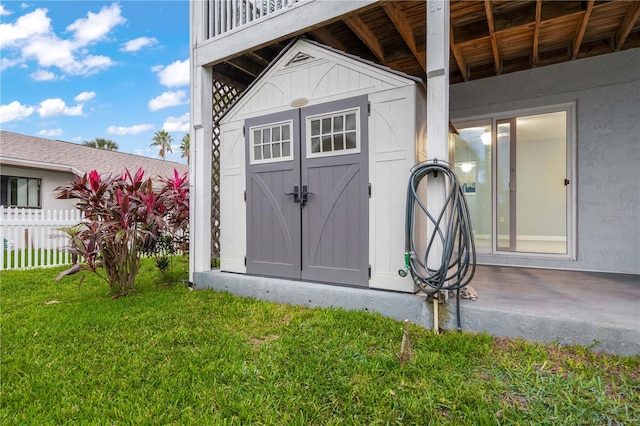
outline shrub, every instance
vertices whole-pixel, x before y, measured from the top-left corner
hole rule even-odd
[[[71,236],[68,251],[84,258],[85,262],[75,264],[69,269],[60,274],[57,279],[82,271],[90,271],[108,281],[111,293],[115,296],[127,294],[135,290],[134,286],[135,278],[139,268],[141,255],[144,251],[153,249],[161,233],[165,232],[171,235],[179,235],[182,246],[188,243],[188,183],[186,175],[181,176],[174,170],[174,178],[160,179],[164,186],[159,190],[154,190],[152,178],[143,179],[144,173],[141,167],[133,176],[127,169],[123,175],[116,177],[101,175],[95,170],[80,176],[76,176],[73,182],[58,188],[57,198],[72,199],[79,200],[75,205],[85,213],[85,221],[79,224],[79,230]],[[102,269],[106,275],[99,273]]]

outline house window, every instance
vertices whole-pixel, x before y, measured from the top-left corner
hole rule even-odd
[[[264,126],[258,126],[250,128],[251,142],[251,164],[264,163],[279,161],[293,160],[292,141],[292,121],[285,122],[271,124]]]
[[[307,117],[307,158],[356,153],[360,153],[359,132],[358,126],[359,120],[359,109],[352,109],[354,110],[342,111],[316,116]]]
[[[567,258],[574,258],[574,229],[573,174],[574,155],[573,143],[575,108],[574,103],[553,107],[516,111],[466,120],[459,120],[455,122],[460,134],[455,137],[454,166],[463,186],[471,214],[477,250],[481,254],[520,256],[549,256]]]
[[[3,206],[41,208],[41,179],[34,178],[7,176],[2,175],[0,181],[0,201]]]

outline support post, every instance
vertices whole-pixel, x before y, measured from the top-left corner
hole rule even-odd
[[[427,153],[429,158],[437,158],[449,161],[449,144],[448,140],[449,130],[449,26],[450,16],[449,1],[437,0],[427,0],[427,116]]]
[[[450,6],[448,0],[427,0],[427,38],[426,42],[427,50],[426,54],[427,78],[427,158],[431,160],[436,159],[444,161],[450,161],[449,148],[449,47]],[[446,194],[445,179],[443,174],[436,176],[427,176],[427,208],[436,217],[445,205]],[[436,243],[432,250],[433,255],[428,262],[429,268],[438,268],[441,262],[442,246],[436,237]],[[426,228],[429,236],[436,230],[430,223]]]
[[[211,149],[212,133],[212,106],[213,102],[212,93],[212,69],[196,65],[195,50],[199,44],[207,38],[207,27],[204,20],[207,2],[193,0],[190,4],[191,40],[190,44],[192,48],[190,61],[191,67],[190,120],[190,157],[189,168],[190,190],[190,210],[189,281],[193,283],[193,273],[211,270],[211,191],[212,157]]]

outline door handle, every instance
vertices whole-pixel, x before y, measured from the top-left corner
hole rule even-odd
[[[312,192],[308,192],[307,187],[307,185],[303,185],[302,187],[301,200],[301,207],[307,206],[306,205],[308,201],[308,196],[313,194]]]
[[[293,192],[284,194],[288,196],[293,195],[294,199],[294,203],[298,203],[300,202],[299,193],[299,187],[294,185]],[[306,186],[302,187],[305,188],[306,188]]]

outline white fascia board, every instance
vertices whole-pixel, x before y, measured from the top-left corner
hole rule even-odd
[[[197,46],[193,46],[196,66],[203,66],[212,65],[228,59],[294,36],[327,24],[336,20],[345,15],[362,8],[378,3],[381,0],[343,0],[339,1],[325,0],[308,0],[298,3],[277,13],[272,14],[206,41]]]
[[[4,157],[0,157],[0,165],[12,166],[46,170],[53,171],[68,172],[73,174],[82,175],[84,174],[84,171],[79,170],[74,167],[67,165],[51,163],[29,160],[19,159]]]

